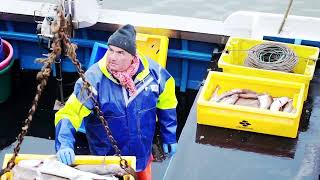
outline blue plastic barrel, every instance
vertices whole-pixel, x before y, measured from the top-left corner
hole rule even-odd
[[[4,53],[5,55],[3,48],[3,43],[1,37],[0,38],[0,61],[1,63],[4,59]]]

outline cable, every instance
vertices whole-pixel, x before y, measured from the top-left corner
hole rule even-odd
[[[293,72],[294,67],[296,66],[298,62],[298,58],[293,50],[291,49],[287,46],[283,44],[273,43],[264,43],[255,46],[251,48],[248,52],[248,56],[246,59],[244,64],[249,67],[260,68],[258,69],[274,70],[286,72]]]

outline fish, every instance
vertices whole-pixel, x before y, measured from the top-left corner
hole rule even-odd
[[[235,104],[239,97],[239,94],[234,94],[221,100],[221,103],[230,104]]]
[[[220,87],[218,84],[214,92],[213,93],[213,94],[210,100],[211,101],[217,102],[218,98],[219,100],[218,92],[220,88]]]
[[[217,102],[223,101],[221,100],[227,97],[230,96],[231,96],[235,94],[246,94],[250,93],[255,94],[255,92],[247,89],[234,89],[230,91],[228,91],[226,92],[221,95],[217,100]]]
[[[259,106],[259,101],[257,99],[243,98],[239,98],[235,104],[236,105],[245,106],[258,108]]]
[[[253,107],[263,109],[269,109],[272,111],[278,111],[291,112],[293,113],[297,110],[293,111],[292,100],[287,97],[273,97],[269,94],[265,93],[264,94],[260,94],[248,89],[233,89],[229,91],[224,92],[221,96],[218,96],[218,91],[220,88],[220,86],[217,86],[213,93],[212,97],[211,97],[210,101],[219,102],[227,104],[239,105],[242,106]]]
[[[43,173],[38,172],[40,171],[35,170],[31,170],[28,168],[23,167],[19,166],[15,166],[12,171],[13,176],[12,179],[15,180],[32,180],[37,179],[54,180],[67,180],[67,178],[59,177],[60,176],[51,175]]]
[[[297,111],[297,109],[295,108],[293,108],[290,113],[296,113]]]
[[[103,176],[88,172],[84,172],[76,169],[64,164],[56,159],[53,159],[49,158],[51,159],[37,160],[21,160],[13,169],[13,180],[20,180],[49,179],[55,179],[62,180],[66,179],[79,180],[85,180],[83,179],[90,180],[115,180],[119,179],[114,176]],[[23,176],[21,175],[19,174],[23,174]]]
[[[241,93],[243,91],[240,89],[234,89],[230,91],[228,91],[226,92],[221,95],[216,101],[219,102],[223,100],[225,98],[229,96],[233,96],[232,95]]]
[[[252,99],[258,99],[258,94],[254,93],[242,93],[244,94],[239,94],[240,99],[241,98]]]
[[[262,109],[269,109],[269,108],[271,105],[273,101],[273,98],[268,94],[262,94],[264,95],[260,95],[258,96],[259,104],[259,108]]]
[[[125,170],[121,168],[119,164],[87,164],[83,165],[78,165],[73,168],[75,168],[79,170],[96,174],[101,175],[114,175],[121,176],[128,175],[128,174]]]
[[[257,93],[251,90],[247,89],[242,89],[242,93],[245,94],[257,94]]]
[[[270,110],[273,111],[280,111],[283,106],[289,101],[289,98],[287,97],[281,97],[279,98],[274,98],[274,100],[270,107]]]
[[[289,112],[290,113],[293,109],[293,100],[291,99],[284,105],[283,110],[283,112]]]

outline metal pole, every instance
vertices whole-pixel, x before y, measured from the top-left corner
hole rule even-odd
[[[285,14],[280,27],[278,31],[278,33],[279,35],[282,30],[284,25],[287,18],[293,2],[293,0],[290,0],[290,1]]]
[[[61,59],[61,58],[59,55],[55,60],[55,62],[56,76],[58,88],[58,97],[59,101],[63,104],[65,103],[64,100],[63,90],[62,77]]]

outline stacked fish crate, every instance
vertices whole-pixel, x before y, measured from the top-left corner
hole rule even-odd
[[[290,44],[269,42],[269,41],[230,37],[223,52],[219,60],[218,65],[224,72],[210,72],[208,75],[197,102],[197,123],[202,124],[254,132],[287,137],[296,138],[297,134],[304,101],[307,99],[309,84],[313,76],[319,52],[319,48],[314,47]],[[285,56],[290,60],[290,63],[277,61]],[[262,56],[270,57],[264,63]],[[278,65],[280,70],[273,68]],[[258,67],[262,64],[264,66]]]

